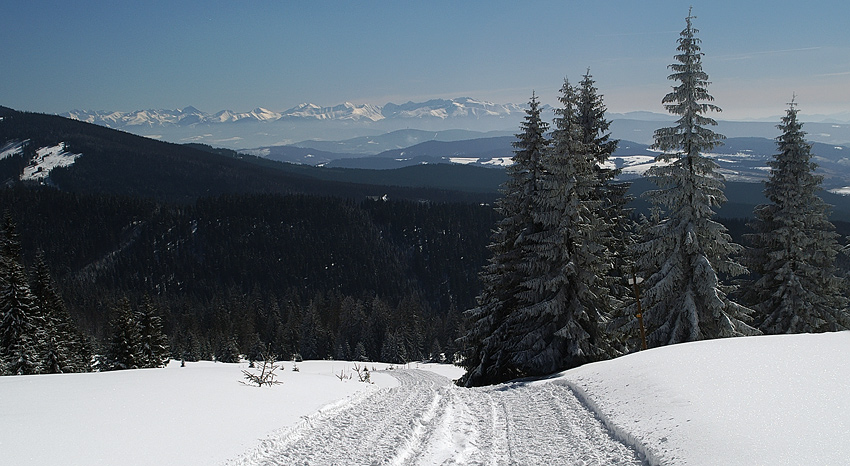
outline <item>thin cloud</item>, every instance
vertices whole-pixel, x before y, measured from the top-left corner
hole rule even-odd
[[[850,75],[850,71],[845,71],[843,72],[839,72],[829,73],[819,74],[813,75],[816,77],[828,77],[841,76],[845,76]]]
[[[821,49],[822,47],[817,46],[815,47],[811,47],[787,49],[764,51],[749,52],[742,54],[736,54],[715,56],[714,59],[731,61],[736,60],[744,60],[753,58],[756,56],[772,55],[790,53],[812,51]]]
[[[630,37],[637,36],[656,35],[660,35],[677,34],[681,31],[675,30],[671,30],[669,31],[646,31],[642,32],[620,33],[596,34],[595,37]]]

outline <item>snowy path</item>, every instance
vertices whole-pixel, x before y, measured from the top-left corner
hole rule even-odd
[[[535,465],[545,464],[594,465],[642,465],[634,451],[614,439],[592,413],[586,409],[567,387],[551,383],[514,384],[474,389],[457,388],[444,376],[421,370],[387,371],[398,380],[400,386],[366,391],[327,407],[292,428],[281,431],[244,456],[228,463],[232,466],[279,465]]]

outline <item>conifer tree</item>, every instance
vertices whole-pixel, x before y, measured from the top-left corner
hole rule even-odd
[[[533,200],[542,172],[542,159],[550,144],[545,135],[549,125],[541,119],[541,107],[537,96],[533,94],[514,147],[513,164],[507,168],[509,179],[503,187],[503,194],[497,203],[497,210],[502,216],[493,233],[490,246],[491,258],[480,274],[482,290],[477,299],[478,306],[466,312],[466,316],[470,323],[469,331],[458,341],[464,352],[462,364],[467,371],[458,383],[467,386],[486,385],[512,379],[522,374],[512,365],[510,355],[506,348],[507,334],[506,320],[511,312],[520,305],[520,284],[523,279],[519,271],[520,264],[524,261],[522,248],[536,228],[532,216]]]
[[[0,292],[0,362],[3,366],[4,373],[15,375],[25,375],[38,373],[41,368],[41,356],[38,343],[42,342],[36,301],[29,288],[22,266],[13,260],[8,260],[6,265],[7,271],[4,285]]]
[[[21,264],[20,245],[11,216],[7,213],[0,235],[0,372],[15,375],[25,375],[37,373],[41,370],[42,356],[40,344],[44,339],[42,330],[43,325],[36,300],[27,281],[23,266]]]
[[[101,366],[106,370],[115,370],[134,369],[142,367],[141,344],[141,338],[138,321],[127,299],[123,299],[119,304],[116,310],[111,325],[112,334],[108,344],[105,363]]]
[[[137,317],[139,328],[140,340],[139,344],[140,356],[139,366],[145,368],[157,368],[162,367],[167,363],[170,358],[169,344],[166,336],[163,332],[161,319],[149,297],[146,297],[141,310],[138,313]]]
[[[594,171],[598,179],[598,185],[592,194],[599,203],[598,210],[605,229],[597,230],[597,240],[605,246],[606,259],[611,265],[610,271],[599,278],[606,282],[612,301],[612,313],[617,314],[624,310],[623,302],[630,299],[631,291],[626,285],[625,278],[630,275],[631,267],[626,251],[634,242],[635,223],[631,218],[626,207],[631,198],[627,193],[632,183],[626,182],[619,182],[614,179],[621,173],[608,160],[617,149],[619,141],[611,139],[609,128],[611,123],[605,116],[606,108],[588,68],[579,85],[577,112],[583,150],[595,159]],[[624,338],[608,328],[608,332],[617,335],[619,341]],[[617,343],[622,351],[624,344]]]
[[[731,289],[721,284],[718,274],[733,276],[743,274],[747,270],[731,258],[743,248],[733,243],[724,226],[713,220],[714,208],[725,202],[723,177],[717,171],[717,163],[702,154],[720,144],[723,136],[707,128],[717,122],[704,115],[710,111],[720,111],[707,91],[708,76],[703,70],[699,41],[689,12],[685,28],[680,35],[676,63],[669,66],[673,72],[668,79],[678,82],[662,101],[669,113],[680,116],[675,126],[657,129],[653,148],[663,151],[656,160],[670,165],[652,167],[647,173],[661,189],[646,193],[652,203],[665,209],[666,217],[648,230],[648,235],[634,248],[639,269],[647,274],[643,297],[649,344],[655,346],[705,339],[753,334],[758,332],[748,325],[752,311],[730,300],[726,295]]]
[[[796,104],[792,100],[779,128],[783,132],[777,139],[779,152],[769,164],[772,171],[763,191],[770,203],[757,206],[754,212],[756,220],[750,224],[756,233],[748,236],[752,246],[744,257],[748,267],[760,277],[745,288],[756,312],[756,320],[762,332],[772,334],[833,331],[850,329],[850,315],[847,310],[847,299],[840,293],[846,283],[836,275],[835,259],[840,249],[834,226],[828,219],[828,205],[817,195],[823,176],[813,174],[817,165],[812,161],[811,146],[805,141],[802,123],[798,121]]]
[[[64,372],[84,372],[91,369],[91,355],[87,348],[84,337],[76,327],[54,285],[42,253],[38,253],[36,260],[32,291],[39,304],[40,311],[43,321],[44,332],[48,335],[47,340],[48,345],[46,349],[56,361],[56,365],[49,369],[44,369],[49,373]]]
[[[597,163],[599,158],[606,158],[598,144],[584,144],[584,132],[581,121],[579,91],[565,80],[559,99],[563,106],[557,109],[552,146],[543,159],[541,177],[533,197],[533,216],[535,227],[522,249],[523,257],[519,270],[523,277],[520,307],[510,315],[509,325],[511,338],[508,343],[514,364],[523,375],[542,375],[603,358],[612,352],[602,330],[610,310],[610,296],[602,278],[609,272],[606,245],[600,241],[610,229],[600,214],[602,203],[597,195],[603,182],[598,175]]]

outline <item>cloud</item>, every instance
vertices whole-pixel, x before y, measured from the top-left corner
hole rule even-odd
[[[712,56],[712,59],[729,61],[740,60],[746,60],[751,59],[757,56],[771,55],[791,53],[819,50],[822,47],[807,47],[803,48],[799,48],[775,50],[750,52],[741,54],[719,55]]]

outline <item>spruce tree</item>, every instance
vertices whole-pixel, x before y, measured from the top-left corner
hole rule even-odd
[[[502,217],[493,233],[489,247],[491,257],[480,274],[482,290],[477,299],[479,305],[465,313],[470,323],[469,330],[458,342],[463,350],[463,367],[468,371],[457,383],[467,386],[478,386],[506,381],[523,374],[512,364],[510,354],[506,349],[507,333],[506,321],[511,312],[519,306],[521,281],[520,264],[524,261],[523,246],[536,228],[532,217],[533,197],[537,189],[542,172],[542,160],[550,144],[545,135],[549,125],[541,119],[541,107],[537,96],[533,94],[514,145],[513,164],[507,168],[509,179],[503,187],[502,196],[498,201],[496,209]]]
[[[157,311],[154,306],[149,297],[146,297],[142,307],[137,316],[140,337],[139,348],[140,354],[139,367],[148,368],[157,368],[162,367],[167,363],[170,358],[170,352],[167,338],[162,329],[162,323]]]
[[[541,177],[534,195],[532,216],[535,227],[522,249],[524,259],[518,268],[522,276],[520,306],[509,318],[510,338],[508,344],[515,367],[524,375],[542,375],[604,358],[612,352],[602,330],[611,307],[610,297],[603,279],[609,271],[607,248],[602,239],[610,229],[601,215],[601,203],[598,194],[602,181],[598,174],[598,158],[606,158],[602,153],[594,153],[601,146],[594,144],[585,144],[579,109],[579,91],[565,80],[559,100],[563,106],[557,109],[552,145],[543,160]]]
[[[736,276],[745,273],[746,269],[731,258],[743,249],[733,242],[723,225],[713,220],[714,208],[725,202],[723,177],[717,171],[716,163],[701,153],[720,145],[723,136],[706,127],[717,123],[705,115],[708,111],[720,111],[707,91],[708,76],[703,70],[699,41],[689,12],[685,28],[680,35],[676,63],[669,66],[673,73],[667,78],[678,83],[662,100],[667,110],[678,117],[675,126],[657,129],[653,147],[662,152],[655,160],[669,164],[651,168],[647,173],[660,188],[646,194],[652,203],[665,209],[665,218],[650,228],[641,242],[635,246],[638,268],[647,275],[643,297],[649,345],[656,346],[704,339],[754,334],[758,332],[748,325],[751,311],[726,297],[731,288],[723,286],[718,275]]]
[[[615,181],[621,171],[608,161],[617,148],[620,141],[611,139],[610,130],[610,121],[605,118],[606,108],[588,68],[579,85],[577,112],[583,150],[595,160],[594,171],[599,182],[592,194],[599,203],[598,209],[604,228],[597,231],[597,240],[605,246],[606,259],[611,265],[610,271],[599,278],[606,282],[612,301],[612,312],[615,319],[624,309],[623,303],[631,298],[631,291],[626,284],[625,278],[631,274],[631,262],[628,258],[626,251],[634,242],[635,223],[632,219],[626,206],[631,199],[627,193],[632,183]],[[619,350],[625,350],[624,336],[620,335],[616,328],[610,328],[606,330],[614,336]]]
[[[756,320],[761,331],[771,334],[833,331],[850,329],[850,315],[847,310],[847,300],[841,293],[845,285],[844,280],[836,275],[835,259],[840,249],[834,227],[828,218],[828,205],[817,195],[824,177],[814,174],[816,165],[812,160],[811,146],[805,141],[802,123],[798,121],[796,105],[792,100],[779,128],[783,134],[777,138],[778,152],[770,163],[771,171],[763,192],[770,203],[757,206],[754,212],[756,219],[750,226],[756,233],[748,236],[752,246],[745,256],[746,265],[760,276],[745,288],[756,312]]]
[[[7,269],[4,286],[0,291],[0,362],[4,373],[15,375],[26,375],[40,372],[42,359],[40,344],[43,340],[39,321],[37,304],[27,282],[23,267],[14,260],[6,260]]]
[[[106,370],[115,370],[134,369],[142,367],[141,344],[141,337],[138,320],[130,305],[129,300],[123,299],[118,305],[111,323],[111,329],[112,333],[108,344],[105,363],[100,365]]]
[[[41,344],[44,340],[43,325],[37,302],[27,281],[26,274],[21,263],[21,248],[11,216],[7,212],[2,230],[0,230],[0,372],[15,375],[25,375],[38,373],[42,370],[43,353]]]
[[[91,369],[91,355],[87,348],[84,337],[78,330],[75,325],[55,287],[42,252],[36,257],[35,272],[32,288],[33,293],[38,302],[43,322],[44,331],[47,335],[48,350],[57,363],[45,371],[49,373],[64,372],[84,372]]]

